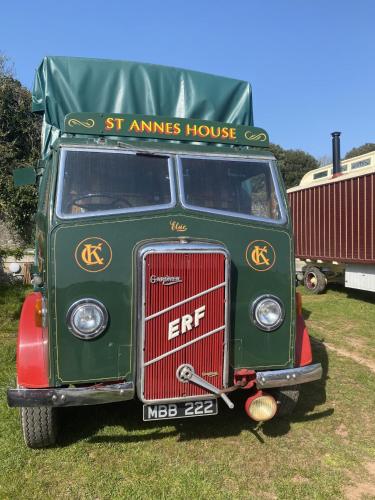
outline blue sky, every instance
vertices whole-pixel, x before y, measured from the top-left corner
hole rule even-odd
[[[353,147],[368,142],[375,142],[375,0],[237,0],[190,0],[186,2],[171,1],[83,0],[56,2],[22,0],[2,2],[0,24],[0,51],[13,59],[18,80],[31,89],[35,69],[45,55],[68,55],[122,59],[175,66],[218,74],[250,81],[253,90],[255,125],[266,128],[272,141],[286,148],[302,149],[319,158],[331,154],[330,132],[337,130],[342,131],[342,154]]]

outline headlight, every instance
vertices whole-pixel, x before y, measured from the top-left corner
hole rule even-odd
[[[82,299],[74,303],[69,309],[67,315],[67,323],[69,329],[77,338],[89,340],[97,337],[106,329],[108,321],[108,313],[104,305],[97,300],[85,298],[87,299]]]
[[[283,307],[281,301],[277,298],[271,295],[265,295],[260,297],[252,304],[251,311],[252,318],[257,327],[263,330],[268,331],[272,331],[276,329],[280,326],[284,319],[284,312]]]

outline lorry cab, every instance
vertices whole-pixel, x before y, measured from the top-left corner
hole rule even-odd
[[[17,387],[8,391],[8,403],[20,407],[25,443],[32,448],[50,445],[56,441],[56,413],[61,406],[98,404],[137,398],[143,403],[143,420],[216,415],[219,401],[233,409],[230,393],[235,390],[249,391],[245,409],[250,417],[261,422],[289,410],[297,401],[299,384],[321,378],[321,365],[312,363],[310,342],[295,292],[293,238],[284,188],[275,159],[268,148],[268,133],[251,125],[198,118],[145,114],[90,112],[68,108],[58,124],[47,123],[43,132],[51,135],[38,170],[40,180],[38,213],[36,219],[36,254],[33,292],[27,297],[21,315],[17,352]]]

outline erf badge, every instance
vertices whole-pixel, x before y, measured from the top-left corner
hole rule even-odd
[[[91,237],[83,240],[77,245],[75,252],[75,259],[79,267],[85,271],[90,272],[98,272],[103,271],[110,265],[112,258],[112,250],[109,244],[103,239],[96,237]]]
[[[245,257],[248,264],[251,268],[257,271],[267,271],[272,268],[276,260],[276,254],[274,249],[271,244],[266,241],[262,240],[255,240],[248,245],[246,249]]]

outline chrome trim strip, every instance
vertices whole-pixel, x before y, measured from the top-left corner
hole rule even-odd
[[[284,200],[279,189],[274,166],[274,161],[271,157],[266,160],[255,157],[251,158],[245,158],[241,157],[233,158],[229,158],[225,156],[216,156],[215,159],[220,160],[244,162],[254,161],[255,162],[268,164],[270,170],[274,188],[280,211],[280,219],[275,219],[248,215],[240,213],[217,209],[201,207],[187,203],[186,200],[184,191],[182,167],[182,159],[186,158],[199,159],[208,159],[210,156],[200,155],[180,154],[176,156],[178,176],[178,185],[181,204],[184,208],[207,213],[228,216],[247,220],[251,220],[273,224],[282,225],[287,222],[287,216],[284,204]]]
[[[137,390],[138,398],[144,403],[155,403],[200,400],[209,398],[213,396],[209,394],[201,396],[191,396],[183,398],[179,397],[166,399],[151,400],[147,400],[143,397],[144,387],[144,353],[145,327],[146,323],[145,318],[145,266],[146,258],[149,253],[220,253],[224,255],[225,259],[225,280],[226,284],[225,289],[225,325],[223,355],[223,378],[222,382],[225,389],[228,385],[229,371],[229,337],[230,279],[230,256],[228,250],[222,245],[215,243],[199,242],[188,242],[181,240],[174,242],[156,243],[146,244],[138,250],[137,261],[138,280],[137,281],[138,314],[137,341]]]
[[[297,367],[292,369],[257,372],[256,377],[256,384],[258,389],[264,389],[268,388],[290,386],[309,382],[321,379],[322,377],[322,367],[320,363],[315,364],[302,367]]]
[[[127,143],[123,141],[113,141],[115,142],[101,144],[97,148],[90,144],[74,144],[65,142],[61,142],[60,148],[78,149],[87,150],[91,149],[96,151],[99,148],[106,151],[119,151],[117,152],[131,151],[137,153],[141,153],[152,154],[161,156],[176,155],[188,155],[193,157],[197,156],[212,157],[218,157],[222,158],[224,154],[220,150],[222,146],[216,146],[219,152],[211,151],[186,151],[182,143],[177,144],[175,141],[174,146],[180,146],[180,149],[175,149],[172,151],[168,146],[171,142],[164,144],[165,147],[159,149],[154,147],[149,142],[147,146],[137,141]],[[251,151],[238,148],[234,150],[232,145],[225,152],[225,157],[236,159],[240,158],[268,160],[275,160],[275,157],[271,154],[255,154]],[[66,136],[62,135],[62,139],[66,139]],[[194,146],[199,146],[199,144],[195,143]],[[193,144],[190,142],[189,146]]]
[[[76,214],[62,214],[61,209],[63,181],[65,166],[65,159],[67,151],[80,151],[102,153],[110,153],[119,154],[136,155],[136,151],[127,151],[115,149],[97,148],[78,148],[62,147],[59,163],[57,186],[56,209],[56,214],[60,219],[67,220],[71,220],[104,216],[143,212],[161,210],[172,208],[176,205],[176,195],[172,157],[171,153],[161,154],[159,155],[167,158],[171,199],[170,203],[159,205],[152,205],[140,207],[126,208],[104,211],[100,211]]]
[[[181,301],[164,309],[145,318],[145,321],[147,321],[163,314],[173,309],[190,301],[200,297],[226,285],[226,282],[223,282],[195,295]]]
[[[176,237],[176,241],[170,242],[170,241],[163,243],[154,243],[146,244],[139,252],[140,257],[152,252],[157,253],[184,253],[188,252],[211,253],[222,253],[228,256],[228,252],[223,245],[221,245],[214,243],[200,242],[196,243],[182,236]]]
[[[77,406],[103,404],[114,402],[119,402],[133,399],[135,395],[135,390],[133,382],[123,382],[115,384],[95,385],[87,387],[54,388],[38,389],[22,388],[12,389],[8,389],[7,393],[8,405],[11,407],[26,407],[49,406],[57,407],[68,406]]]
[[[226,388],[228,387],[229,372],[229,342],[230,328],[229,324],[230,304],[230,261],[229,252],[225,254],[225,279],[226,285],[224,291],[225,295],[225,299],[224,318],[225,330],[224,334],[223,357],[223,387]]]
[[[217,399],[220,397],[208,392],[207,394],[202,395],[198,396],[194,396],[175,398],[166,399],[158,400],[151,400],[143,404],[149,405],[163,403],[173,403],[184,402],[193,401],[204,400],[213,399]]]
[[[217,328],[190,341],[167,352],[149,361],[144,363],[145,367],[155,363],[169,356],[195,343],[224,329],[226,325],[222,325],[222,326]]]

